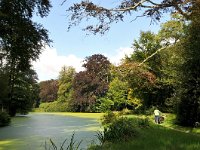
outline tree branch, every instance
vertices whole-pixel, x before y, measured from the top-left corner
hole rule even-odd
[[[159,49],[155,52],[142,61],[138,66],[141,66],[147,61],[155,55],[162,50],[166,48],[167,47],[163,47]]]
[[[141,1],[134,5],[134,6],[121,9],[109,9],[109,11],[127,11],[132,10],[136,8],[143,3],[147,1],[148,0],[143,0]]]

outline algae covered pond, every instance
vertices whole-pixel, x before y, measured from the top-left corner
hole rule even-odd
[[[45,150],[45,140],[48,146],[50,144],[49,139],[51,139],[59,146],[66,138],[70,140],[74,131],[75,133],[75,141],[79,141],[83,140],[80,147],[82,148],[86,148],[88,144],[92,143],[95,138],[96,131],[100,129],[100,125],[97,118],[93,117],[78,117],[78,114],[74,116],[66,115],[62,115],[55,113],[31,113],[27,115],[20,115],[12,118],[12,122],[10,126],[0,128],[0,150]]]

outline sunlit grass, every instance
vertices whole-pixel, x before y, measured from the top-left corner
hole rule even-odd
[[[193,133],[200,133],[200,127],[198,128],[184,127],[177,125],[175,122],[176,117],[175,114],[165,114],[165,121],[160,125],[162,126],[173,129],[181,131],[188,133],[188,132]]]
[[[153,115],[148,117],[151,121],[150,127],[146,128],[138,129],[138,136],[132,138],[125,142],[109,143],[108,142],[103,144],[103,146],[98,146],[89,150],[200,150],[200,134],[198,134],[200,129],[194,128],[189,128],[181,127],[177,125],[174,124],[175,119],[175,115],[173,114],[163,114],[167,116],[164,123],[159,125],[155,124],[153,119]],[[128,115],[128,117],[135,118],[139,117],[136,115]],[[141,118],[145,116],[139,115],[140,119]],[[190,132],[187,131],[189,130]]]
[[[188,132],[193,133],[198,133],[199,135],[200,131],[200,126],[199,128],[195,128],[187,127],[180,126],[175,123],[176,119],[176,115],[174,114],[167,113],[163,113],[163,115],[165,118],[164,122],[159,125],[165,127],[172,129],[188,133]],[[147,116],[143,115],[125,115],[128,117],[135,118],[139,118],[137,117],[141,118],[148,117],[153,124],[154,122],[154,116],[152,115]]]

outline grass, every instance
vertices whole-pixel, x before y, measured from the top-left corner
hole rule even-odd
[[[173,129],[184,132],[189,133],[200,133],[200,128],[197,128],[183,127],[175,124],[175,120],[176,116],[173,114],[165,114],[166,118],[163,124],[161,124],[162,126]]]
[[[104,143],[103,146],[98,146],[91,149],[94,150],[199,150],[200,148],[200,128],[194,128],[182,127],[174,124],[175,119],[175,115],[171,114],[165,114],[166,118],[164,123],[157,125],[153,123],[153,116],[148,116],[152,122],[149,128],[147,128],[139,129],[139,135],[136,137],[130,139],[130,141],[117,143]],[[142,118],[145,116],[129,115],[127,116],[133,118],[138,118],[138,117]]]
[[[137,138],[133,138],[128,142],[112,143],[108,143],[104,145],[100,148],[98,149],[107,150],[199,150],[200,148],[200,136],[186,133],[174,130],[160,126],[154,126],[149,128],[140,130],[140,134]]]

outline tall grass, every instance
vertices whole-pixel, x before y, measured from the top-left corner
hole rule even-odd
[[[69,144],[66,144],[67,140],[67,139],[64,140],[61,145],[57,146],[59,145],[56,145],[52,139],[50,139],[50,144],[46,142],[45,143],[45,150],[78,150],[82,141],[77,142],[74,138],[75,133],[73,133],[69,142]]]

